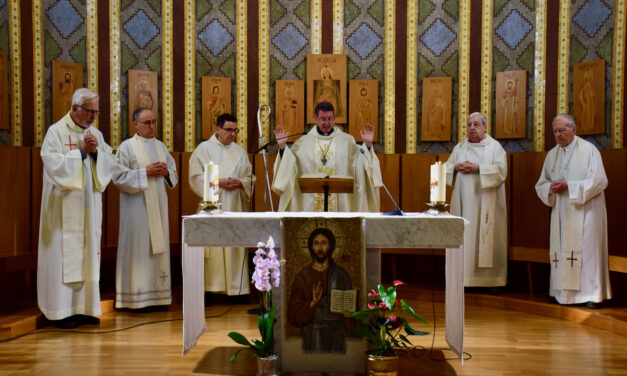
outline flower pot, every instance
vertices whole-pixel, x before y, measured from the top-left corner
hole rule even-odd
[[[274,355],[269,357],[257,357],[257,371],[256,376],[276,376],[280,374],[278,370],[279,368],[279,360],[278,355]]]
[[[397,376],[399,367],[399,355],[389,356],[385,356],[367,355],[367,371],[369,376]]]

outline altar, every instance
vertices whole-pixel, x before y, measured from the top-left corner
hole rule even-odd
[[[464,315],[463,260],[464,218],[448,215],[433,216],[420,213],[406,213],[406,216],[385,216],[379,213],[331,213],[276,212],[242,213],[230,212],[214,215],[196,215],[184,217],[182,233],[183,303],[183,354],[187,353],[196,343],[198,339],[207,329],[204,314],[204,246],[221,246],[256,247],[259,241],[264,241],[271,235],[274,239],[277,247],[281,247],[281,219],[286,217],[363,218],[365,222],[366,254],[366,285],[368,289],[374,288],[380,281],[380,248],[446,248],[445,276],[446,280],[445,305],[446,321],[446,340],[453,351],[461,356],[463,349]]]

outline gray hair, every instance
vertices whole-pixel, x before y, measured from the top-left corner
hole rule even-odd
[[[78,88],[74,93],[72,97],[72,106],[77,105],[81,106],[82,105],[83,105],[85,101],[100,97],[99,96],[99,95],[91,90],[86,88]]]
[[[566,125],[570,128],[572,128],[576,127],[576,121],[574,117],[572,115],[568,114],[557,114],[559,115],[555,116],[552,122],[552,123],[559,119],[565,120],[566,121]]]
[[[473,118],[477,116],[481,116],[480,117],[482,121],[482,124],[485,126],[487,126],[487,119],[485,115],[479,112],[473,112],[475,113],[471,113],[468,118],[468,121]]]

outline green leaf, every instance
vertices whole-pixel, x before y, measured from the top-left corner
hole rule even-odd
[[[421,317],[416,314],[411,306],[410,306],[402,299],[400,300],[401,304],[402,310],[409,313],[411,316],[420,321],[428,325],[428,322]]]
[[[232,332],[228,333],[228,336],[237,343],[242,345],[251,347],[252,348],[253,346],[243,335],[237,332]]]
[[[395,299],[396,301],[396,291],[394,287],[390,286],[386,291],[384,286],[380,285],[379,286],[379,292],[381,296],[381,298],[383,302],[388,308],[388,309],[393,310]]]
[[[230,359],[230,362],[233,363],[237,355],[241,352],[247,350],[251,351],[250,350],[249,348],[244,348],[237,350],[232,356]],[[254,352],[253,353],[254,355]]]
[[[407,322],[404,326],[404,328],[407,334],[412,335],[426,335],[430,333],[416,330],[412,328],[411,327]]]
[[[371,312],[369,311],[358,311],[351,314],[352,317],[359,321],[363,321],[369,319]]]

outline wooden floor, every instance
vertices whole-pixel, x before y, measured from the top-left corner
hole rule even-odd
[[[453,352],[446,350],[444,335],[444,310],[440,294],[436,294],[436,303],[431,303],[431,293],[417,292],[410,301],[416,311],[433,324],[433,308],[436,312],[436,329],[433,352],[430,351],[433,336],[418,337],[414,344],[426,348],[425,352],[417,351],[402,358],[402,375],[614,375],[627,375],[627,338],[620,323],[626,308],[607,308],[600,311],[563,307],[512,297],[496,297],[467,294],[465,338],[465,351],[472,357],[462,362],[457,359],[442,361],[443,357],[454,357]],[[227,375],[253,375],[252,367],[255,363],[230,365],[228,359],[236,348],[226,335],[229,331],[236,330],[252,338],[258,337],[255,316],[245,313],[253,305],[237,305],[225,315],[206,319],[209,330],[186,356],[182,356],[182,326],[180,305],[174,305],[169,311],[146,314],[113,311],[103,314],[100,327],[81,327],[82,333],[67,331],[51,331],[51,327],[38,329],[39,333],[26,336],[8,343],[0,343],[0,375]],[[207,316],[219,315],[229,309],[224,304],[207,307]],[[119,331],[115,330],[152,321],[161,322]],[[433,331],[433,327],[429,328],[416,324],[417,328]],[[567,319],[552,317],[557,312]],[[599,323],[604,323],[607,329],[598,329]]]

